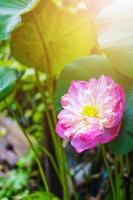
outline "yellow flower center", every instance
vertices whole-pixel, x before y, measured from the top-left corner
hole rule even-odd
[[[98,113],[97,108],[94,106],[85,106],[83,109],[83,110],[82,114],[85,115],[92,117],[96,117]]]

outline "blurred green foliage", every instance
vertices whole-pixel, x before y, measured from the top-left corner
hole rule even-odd
[[[54,197],[54,195],[44,192],[40,191],[36,192],[24,198],[23,200],[60,200],[56,197]]]
[[[8,172],[6,175],[0,176],[0,199],[3,200],[8,199],[6,200],[15,199],[23,199],[23,197],[28,195],[30,192],[30,187],[28,186],[30,177],[32,173],[33,166],[34,160],[34,156],[32,152],[29,152],[28,154],[23,157],[17,162],[16,167],[16,168]]]
[[[10,109],[17,115],[22,126],[26,128],[36,146],[36,139],[40,144],[44,136],[43,134],[43,128],[42,117],[45,109],[44,105],[41,101],[41,96],[37,89],[34,71],[34,69],[27,69],[13,58],[11,54],[8,42],[2,42],[0,45],[0,67],[6,67],[13,66],[9,69],[14,72],[13,70],[24,71],[23,78],[17,82],[16,88],[13,93],[9,95],[6,99]],[[31,193],[34,187],[41,189],[41,184],[39,187],[39,181],[37,181],[38,177],[38,171],[36,170],[35,159],[34,153],[30,149],[21,159],[17,161],[15,168],[7,174],[0,176],[0,200],[8,200],[12,199],[17,200],[22,199],[26,196]],[[13,117],[9,111],[9,110],[5,109],[5,105],[4,102],[0,102],[0,108],[1,112],[6,116]],[[46,75],[41,73],[40,74],[40,79],[43,85],[46,80]],[[34,179],[36,179],[37,183],[34,183]],[[4,68],[0,68],[0,72],[1,70]]]

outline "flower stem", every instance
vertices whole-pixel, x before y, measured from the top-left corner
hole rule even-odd
[[[113,197],[114,200],[117,200],[116,196],[115,189],[112,177],[112,173],[110,167],[106,158],[106,150],[104,146],[105,145],[101,145],[102,153],[105,165],[107,170],[109,174],[109,179],[112,191]]]
[[[129,158],[127,154],[125,157],[126,168],[129,175],[131,169],[130,168]]]
[[[119,164],[117,158],[114,158],[114,168],[115,166],[114,170],[115,180],[116,190],[117,200],[120,200],[120,186],[119,182],[120,182],[119,178],[119,174],[118,165]]]
[[[51,165],[52,164],[55,171],[61,184],[62,184],[62,179],[61,181],[60,173],[58,169],[54,159],[53,158],[51,154],[46,148],[39,146],[39,147],[44,154],[46,154],[46,155],[49,159],[51,161]]]
[[[45,107],[46,111],[46,115],[48,122],[48,123],[50,130],[51,135],[53,142],[54,147],[56,152],[57,160],[58,158],[58,151],[57,147],[58,148],[56,136],[54,130],[54,128],[52,122],[51,117],[49,113],[48,106],[49,106],[47,102],[45,95],[44,97],[44,92],[40,81],[38,72],[39,71],[35,70],[35,75],[38,89],[41,95],[42,101]]]
[[[125,190],[124,186],[122,189],[121,186],[123,183],[123,176],[124,168],[123,157],[121,156],[115,156],[114,160],[114,164],[115,170],[114,168],[115,178],[116,188],[117,198],[118,200],[122,200],[125,199]]]
[[[53,142],[53,143],[55,150],[57,162],[57,166],[59,167],[60,174],[62,181],[63,192],[64,196],[64,200],[69,200],[70,198],[69,190],[68,188],[66,167],[66,163],[65,154],[63,150],[62,145],[60,140],[55,133],[55,128],[56,118],[55,111],[53,103],[53,94],[51,97],[51,94],[49,90],[49,88],[47,88],[48,93],[49,92],[52,105],[52,118],[51,116],[48,109],[49,105],[45,96],[41,82],[39,78],[39,75],[37,70],[35,70],[35,73],[37,85],[39,91],[41,95],[42,101],[43,102],[46,109],[46,115],[48,122],[48,123],[50,130],[51,135]],[[54,119],[54,120],[52,119],[53,117]]]
[[[51,117],[49,113],[49,111],[47,108],[48,104],[46,104],[47,102],[45,101],[44,92],[41,90],[43,89],[40,84],[38,78],[38,84],[43,101],[46,106],[46,115],[48,122],[53,141],[56,154],[57,162],[58,162],[58,166],[60,170],[61,174],[63,180],[66,180],[65,182],[65,186],[63,183],[64,193],[64,199],[69,200],[68,197],[68,192],[65,187],[66,187],[67,183],[66,176],[65,172],[66,172],[64,165],[63,163],[63,167],[60,163],[62,161],[62,157],[64,153],[62,150],[62,148],[61,144],[60,139],[56,137],[54,130],[56,122],[56,116],[54,111],[53,98],[53,74],[51,62],[48,49],[45,41],[43,33],[40,27],[39,21],[37,15],[38,14],[34,11],[32,12],[33,16],[33,19],[35,23],[36,30],[41,41],[44,53],[45,73],[46,71],[47,79],[46,83],[47,85],[47,89],[50,95],[52,104],[51,103],[52,111],[52,115],[53,119],[52,121]],[[37,73],[35,74],[37,75]],[[35,77],[37,78],[37,76]],[[54,124],[54,128],[53,126]]]

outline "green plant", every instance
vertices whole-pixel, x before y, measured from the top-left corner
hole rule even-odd
[[[126,93],[126,107],[121,130],[118,138],[102,149],[104,160],[108,170],[114,199],[117,200],[123,199],[124,189],[119,193],[120,184],[122,181],[122,176],[124,172],[124,168],[127,164],[122,156],[127,154],[133,150],[132,123],[133,110],[132,107],[132,91],[133,81],[132,77],[120,73],[121,70],[115,70],[119,67],[117,62],[112,62],[108,53],[99,47],[98,40],[98,36],[96,24],[97,17],[88,10],[77,11],[75,5],[70,9],[62,6],[64,1],[40,0],[23,0],[17,1],[1,0],[0,5],[0,34],[1,46],[0,57],[2,60],[0,63],[0,76],[0,92],[1,110],[6,110],[6,112],[16,120],[24,134],[34,155],[44,187],[44,192],[40,191],[23,198],[24,199],[38,198],[43,199],[57,199],[51,192],[62,199],[67,200],[71,199],[68,182],[71,178],[65,153],[62,142],[56,134],[55,131],[57,120],[56,116],[60,109],[60,100],[67,90],[72,80],[87,80],[93,77],[97,78],[102,74],[109,75],[117,82],[122,85]],[[12,184],[11,190],[6,191],[2,189],[1,194],[1,198],[12,196],[14,190],[20,192],[24,185],[26,185],[29,175],[21,169],[24,164],[18,163],[20,170],[11,172],[11,177],[6,181],[8,189]],[[108,150],[115,155],[113,161],[114,170],[109,167],[106,150]],[[2,41],[9,39],[7,43]],[[15,184],[15,178],[17,178],[17,182]],[[113,181],[113,175],[116,175]],[[28,191],[24,191],[24,195]],[[33,69],[26,69],[27,67]],[[4,181],[2,178],[1,183]],[[43,162],[45,160],[48,162]]]

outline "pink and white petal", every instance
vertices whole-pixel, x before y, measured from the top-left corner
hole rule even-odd
[[[64,95],[61,99],[61,104],[63,108],[76,113],[82,113],[82,111],[83,107],[89,105],[94,104],[95,100],[95,96],[96,94],[95,89],[97,81],[96,79],[92,79],[88,82],[89,81],[72,81],[70,86],[68,90],[68,93]]]
[[[87,92],[87,96],[88,102],[89,104],[93,104],[94,105],[96,101],[97,92],[96,89],[98,83],[97,79],[93,78],[92,77],[89,81],[89,87]]]
[[[97,102],[102,104],[103,106],[104,102],[105,102],[107,101],[107,97],[111,97],[113,96],[109,95],[113,90],[112,90],[116,83],[115,83],[111,77],[102,75],[98,80],[97,88],[96,93],[97,91],[97,96],[96,100]]]
[[[68,93],[64,95],[61,99],[61,104],[63,108],[67,110],[76,113],[74,114],[78,113],[81,113],[83,105],[82,107],[82,105],[78,98],[78,94],[77,96],[75,95],[73,95]]]
[[[93,97],[93,93],[95,90],[97,82],[98,82],[97,79],[93,78],[88,81],[72,81],[70,86],[68,90],[68,93],[72,95],[73,98],[75,96],[81,99],[79,99],[80,101],[81,103],[84,99],[85,102],[82,103],[83,105],[88,103],[88,97],[90,94],[90,92]],[[95,97],[95,92],[94,95]]]
[[[80,118],[82,117],[75,114],[74,113],[67,110],[63,110],[58,114],[58,118],[61,128],[62,126],[64,131],[64,135],[65,137],[69,137],[71,136],[77,132],[77,130],[81,129],[83,126],[87,128],[87,123],[83,120]]]
[[[72,111],[67,110],[63,109],[62,112],[61,110],[57,117],[59,120],[64,120],[62,119],[66,120],[65,119],[69,121],[74,122],[80,118],[78,117],[82,116],[77,113],[75,113]]]
[[[55,132],[56,130],[56,132],[61,138],[66,139],[67,138],[64,134],[66,129],[62,123],[59,122],[61,121],[59,121],[56,126]]]
[[[88,90],[89,84],[89,82],[87,81],[71,81],[70,88],[69,86],[68,93],[72,94],[77,93],[80,91],[83,92],[81,91]]]
[[[79,106],[80,105],[82,107],[86,105],[88,105],[88,93],[90,90],[90,80],[89,82],[87,81],[72,81],[68,91],[68,94],[71,95],[72,99],[75,99],[76,103],[77,101]],[[94,84],[93,82],[93,86],[94,88]],[[93,80],[97,81],[96,79]]]
[[[114,127],[119,123],[122,118],[124,109],[125,109],[125,96],[123,88],[117,84],[109,77],[101,77],[98,88],[97,103],[99,107],[99,117],[103,123],[106,128],[109,128]],[[108,80],[105,80],[106,79]]]
[[[114,85],[115,83],[113,79],[109,76],[107,76],[101,75],[99,79],[98,80],[98,91],[100,88],[100,92],[104,91],[105,90],[106,90],[109,85]]]
[[[59,130],[61,133],[62,136],[62,130],[63,132],[64,137],[68,138],[71,137],[76,134],[79,134],[79,132],[84,132],[82,133],[86,132],[86,131],[90,125],[87,120],[82,119],[81,116],[79,116],[75,115],[67,110],[64,110],[60,112],[58,116],[59,122],[58,122],[60,126],[59,125]],[[57,131],[58,133],[58,130]]]
[[[104,132],[101,136],[100,134],[96,139],[98,143],[99,141],[99,145],[100,144],[108,143],[115,139],[118,135],[120,130],[121,124],[120,122],[116,127],[110,128],[106,128],[105,127]]]
[[[67,126],[67,130],[66,128],[64,135],[68,137],[69,138],[70,138],[77,135],[84,135],[82,134],[86,133],[86,132],[90,127],[90,125],[87,121],[81,120],[80,119],[78,120],[73,123],[72,122],[70,126]]]
[[[78,153],[80,153],[86,150],[92,149],[93,148],[97,146],[97,142],[94,140],[88,141],[90,140],[83,140],[79,137],[73,137],[71,141],[71,145],[75,148]]]
[[[84,119],[82,119],[76,122],[75,125],[75,131],[74,133],[75,137],[78,136],[82,138],[83,140],[83,138],[86,139],[89,137],[93,137],[93,138],[97,136],[98,135],[103,133],[104,128],[101,122],[96,118],[89,118],[86,116],[85,115]]]
[[[60,137],[65,138],[70,138],[74,135],[76,134],[79,129],[82,130],[83,126],[86,128],[87,128],[87,124],[83,121],[78,120],[73,118],[61,118],[58,123],[56,129],[56,131]]]
[[[92,122],[86,131],[84,129],[84,132],[81,132],[82,129],[78,131],[78,134],[77,134],[72,137],[71,144],[76,150],[76,151],[80,153],[81,152],[85,150],[87,150],[95,147],[98,143],[99,142],[95,139],[99,136],[103,134],[104,129],[101,123],[96,119],[92,119]]]

